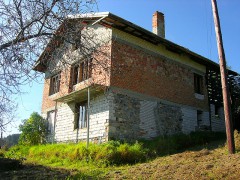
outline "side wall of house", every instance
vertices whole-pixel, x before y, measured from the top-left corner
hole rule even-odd
[[[74,129],[74,119],[75,107],[75,103],[61,103],[61,104],[57,106],[56,123],[55,135],[49,136],[49,142],[54,136],[54,141],[61,142],[65,142],[70,141],[75,142],[79,141],[86,140],[87,134],[87,128],[78,129]],[[90,125],[89,136],[91,141],[100,142],[104,142],[108,140],[108,130],[109,108],[109,103],[107,97],[103,94],[102,94],[92,98],[91,97],[90,106],[91,107],[90,114]],[[47,117],[46,113],[42,116]]]
[[[81,49],[73,50],[71,44],[64,44],[54,51],[52,55],[53,59],[49,59],[48,69],[45,73],[45,79],[43,93],[42,109],[42,113],[45,113],[50,110],[55,106],[55,100],[72,92],[70,88],[71,80],[71,72],[70,74],[71,65],[84,60],[87,52],[89,56],[93,57],[92,64],[92,77],[76,85],[75,91],[81,90],[85,88],[91,84],[96,84],[105,86],[109,86],[109,79],[110,75],[109,71],[111,62],[111,39],[112,33],[111,29],[105,27],[97,24],[95,25],[84,29],[82,33],[82,43],[87,45],[84,53],[82,54]],[[50,78],[57,73],[61,73],[61,78],[59,92],[49,96]]]
[[[128,140],[145,139],[150,139],[160,135],[171,135],[177,133],[183,133],[187,134],[198,129],[198,111],[199,109],[189,106],[173,103],[168,101],[127,90],[122,89],[114,87],[111,87],[109,98],[110,107],[109,132],[109,140],[116,139]],[[201,118],[201,125],[210,126],[209,117],[209,111],[202,111]]]
[[[211,121],[212,131],[218,131],[225,132],[226,128],[225,127],[225,123],[224,112],[223,107],[221,107],[217,110],[215,111],[215,107],[216,109],[215,105],[211,104],[210,107],[211,105]],[[217,115],[214,113],[217,111],[218,111]]]
[[[143,94],[159,98],[170,102],[194,107],[207,112],[209,108],[208,103],[205,75],[206,68],[190,59],[187,55],[178,53],[171,50],[166,49],[166,47],[162,45],[155,45],[136,37],[113,28],[112,55],[112,67],[110,83],[113,86],[137,92]],[[194,73],[203,76],[203,95],[195,94],[194,89]]]
[[[74,130],[74,108],[76,103],[83,99],[77,96],[75,92],[80,92],[77,94],[84,94],[87,87],[93,85],[109,86],[109,72],[111,56],[111,39],[112,33],[111,29],[105,27],[98,24],[84,29],[81,33],[81,41],[83,44],[87,44],[82,55],[83,49],[74,49],[71,44],[63,44],[53,52],[51,61],[49,60],[48,68],[45,74],[45,80],[43,92],[42,110],[42,114],[46,119],[48,113],[55,110],[56,102],[57,100],[57,108],[55,138],[56,141],[75,141],[79,139],[83,140],[87,138],[86,129],[82,129]],[[93,140],[106,141],[108,137],[108,133],[106,133],[107,125],[107,121],[109,118],[109,111],[107,105],[105,95],[95,97],[91,102],[90,125],[90,138]],[[86,60],[86,54],[93,58],[91,67],[92,71],[90,78],[75,85],[73,90],[71,86],[71,64],[81,63],[79,62]],[[49,96],[50,82],[50,77],[60,72],[61,76],[59,92]],[[73,95],[67,97],[71,99],[72,103],[64,103],[58,100],[58,99],[70,94],[70,92]]]

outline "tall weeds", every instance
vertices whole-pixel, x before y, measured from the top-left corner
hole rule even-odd
[[[118,141],[110,141],[106,143],[100,144],[94,144],[90,143],[89,147],[86,149],[86,143],[70,144],[51,144],[32,146],[31,147],[25,146],[16,146],[11,148],[6,152],[4,154],[5,157],[20,159],[27,158],[28,161],[35,162],[42,164],[47,164],[52,165],[54,164],[71,166],[73,164],[80,164],[84,165],[89,164],[100,166],[118,165],[127,164],[132,164],[145,161],[160,155],[176,153],[177,152],[188,148],[197,145],[203,145],[211,141],[225,138],[224,133],[202,132],[196,132],[189,135],[180,134],[167,137],[159,137],[149,141],[144,141],[136,142],[131,144],[127,143],[121,143]]]

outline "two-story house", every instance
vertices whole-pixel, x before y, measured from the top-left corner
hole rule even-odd
[[[114,139],[134,140],[139,139],[149,139],[161,135],[170,135],[176,133],[189,133],[203,128],[215,131],[225,131],[223,112],[221,100],[221,93],[214,90],[220,85],[218,64],[187,49],[165,39],[165,32],[164,15],[158,11],[153,14],[153,32],[144,29],[128,21],[108,12],[67,17],[73,23],[76,30],[73,39],[82,45],[57,40],[53,38],[49,43],[37,62],[34,70],[45,73],[45,80],[42,105],[42,115],[49,121],[49,132],[56,141],[70,141],[87,140],[87,117],[89,117],[89,138],[94,141],[106,141]],[[67,33],[69,29],[60,27],[58,33]],[[229,71],[231,75],[236,75],[234,71]],[[89,112],[88,107],[88,101],[90,105]]]

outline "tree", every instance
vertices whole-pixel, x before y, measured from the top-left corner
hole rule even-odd
[[[8,135],[8,136],[4,138],[5,142],[5,145],[8,147],[10,147],[14,145],[18,144],[18,139],[19,141],[20,134],[11,134],[13,135]]]
[[[14,120],[15,116],[14,113],[15,109],[16,111],[17,105],[12,102],[14,101],[11,101],[10,97],[4,97],[0,95],[0,134],[1,132],[0,136],[1,140],[3,138],[3,134],[6,130],[7,125],[11,124]]]
[[[37,112],[35,112],[31,114],[29,119],[27,119],[23,120],[23,125],[22,123],[19,127],[19,130],[22,132],[19,139],[19,144],[30,145],[34,145],[41,144],[46,142],[47,128],[47,121],[40,116]]]
[[[57,32],[57,28],[61,25],[63,30],[65,25],[69,27],[69,23],[66,23],[66,17],[71,14],[81,14],[90,12],[95,8],[96,4],[95,0],[17,0],[0,0],[0,128],[3,129],[5,125],[9,123],[10,117],[7,121],[5,116],[12,116],[13,111],[8,108],[12,103],[11,107],[15,107],[15,105],[11,99],[12,95],[15,94],[21,93],[21,85],[26,84],[35,79],[40,75],[33,71],[32,70],[33,66],[50,39],[54,37],[62,41],[70,41],[64,37],[65,34]],[[68,33],[76,33],[76,29],[72,28],[72,31],[68,31]],[[2,112],[4,112],[4,117]]]

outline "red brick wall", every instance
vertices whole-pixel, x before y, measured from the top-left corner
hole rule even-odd
[[[110,75],[111,57],[111,42],[109,42],[105,45],[102,45],[101,47],[97,49],[95,53],[93,53],[92,72],[92,83],[105,86],[109,86],[110,82]]]
[[[208,109],[207,91],[204,82],[204,100],[199,100],[195,98],[194,91],[194,74],[191,69],[179,63],[170,60],[165,58],[164,59],[160,57],[143,51],[130,45],[115,40],[112,44],[112,66],[111,77],[110,82],[111,86],[114,86],[134,91],[166,100],[176,103],[183,104],[200,108],[204,109]]]
[[[96,50],[96,51],[93,55],[92,75],[90,80],[89,81],[85,81],[81,83],[77,84],[75,90],[81,90],[87,87],[91,83],[105,86],[109,86],[110,69],[111,61],[111,46],[110,42]],[[46,112],[48,108],[53,108],[55,105],[55,101],[52,101],[55,99],[62,96],[66,95],[71,92],[72,92],[70,87],[69,89],[69,87],[71,80],[70,71],[71,67],[70,66],[65,68],[65,69],[61,71],[61,79],[60,88],[59,92],[50,96],[49,95],[50,77],[47,79],[45,79],[44,87],[43,91],[42,112]]]
[[[61,72],[61,78],[59,92],[50,96],[49,95],[50,81],[50,77],[46,79],[45,78],[43,93],[42,110],[42,112],[44,112],[48,109],[54,107],[55,107],[55,101],[52,100],[55,99],[58,97],[63,96],[67,94],[68,94],[69,90],[69,84],[70,80],[69,78],[70,72],[70,68],[67,68],[67,70]]]

